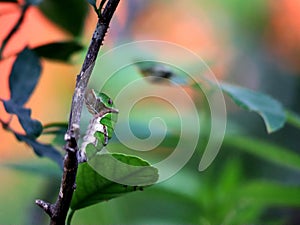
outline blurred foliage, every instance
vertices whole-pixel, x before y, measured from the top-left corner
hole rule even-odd
[[[71,1],[48,0],[43,0],[39,6],[43,13],[51,20],[75,36],[79,36],[82,31],[84,26],[84,22],[88,12],[88,5],[86,1],[79,0]]]

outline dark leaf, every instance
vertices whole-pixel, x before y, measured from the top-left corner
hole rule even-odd
[[[15,114],[17,116],[20,123],[23,128],[28,136],[33,137],[37,137],[41,134],[43,127],[42,129],[42,124],[37,120],[31,119],[31,110],[26,108],[20,107],[22,106],[17,105],[12,101],[4,101],[4,106],[6,111],[11,114]]]
[[[47,157],[53,160],[54,161],[62,168],[63,162],[63,158],[61,154],[53,147],[52,146],[47,144],[43,144],[27,136],[15,133],[16,138],[20,141],[22,141],[26,143],[31,146],[36,154],[41,157]]]
[[[30,5],[38,5],[44,0],[26,0],[26,3]]]
[[[93,8],[97,15],[99,16],[99,11],[102,11],[100,10],[102,9],[98,10],[96,3],[96,0],[87,0],[89,3]]]
[[[87,0],[89,4],[93,6],[94,7],[96,7],[96,0]]]
[[[184,85],[188,85],[189,83],[187,75],[185,75],[183,71],[179,70],[179,69],[163,63],[154,62],[150,61],[139,61],[141,62],[137,62],[133,65],[137,66],[138,69],[141,74],[142,75],[147,78],[148,78],[150,82],[157,83],[165,84],[170,82],[174,82],[175,84]]]
[[[69,61],[69,60],[73,53],[82,50],[83,47],[81,45],[74,41],[70,41],[66,42],[62,42],[52,43],[40,46],[33,49],[34,52],[41,57],[42,57],[53,60]]]
[[[39,6],[39,7],[46,16],[51,20],[69,32],[75,36],[79,36],[82,31],[84,25],[84,21],[86,17],[88,10],[88,5],[86,1],[80,0],[67,1],[55,0],[44,0]]]
[[[14,63],[9,79],[9,85],[11,96],[11,100],[16,104],[21,106],[25,104],[32,93],[37,83],[41,73],[41,67],[39,59],[35,53],[27,48],[25,48],[17,57],[16,61]]]
[[[143,187],[146,187],[156,182],[158,178],[158,173],[157,169],[149,165],[149,163],[137,157],[120,154],[97,154],[93,159],[93,167],[86,163],[80,164],[78,169],[76,182],[77,186],[72,199],[71,206],[71,210],[76,210],[104,201],[120,196],[124,194],[138,190],[142,190]],[[101,169],[101,174],[105,174],[110,177],[121,182],[134,180],[134,182],[141,185],[135,186],[129,186],[109,180],[101,175],[93,169],[96,164],[100,166],[95,170]],[[122,162],[127,165],[131,165],[135,170],[128,170],[116,162]]]
[[[267,95],[245,88],[227,84],[223,83],[221,85],[222,90],[231,97],[232,100],[239,106],[247,110],[257,112],[263,119],[265,123],[268,132],[271,133],[278,130],[278,129],[282,128],[286,120],[286,115],[281,104],[276,100]]]
[[[0,0],[0,2],[6,2],[17,3],[19,1],[15,0]]]

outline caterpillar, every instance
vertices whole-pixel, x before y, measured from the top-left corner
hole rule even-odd
[[[114,108],[113,100],[105,94],[101,92],[97,93],[92,89],[88,89],[85,93],[84,97],[86,106],[88,110],[93,116],[89,123],[85,136],[83,138],[83,142],[81,148],[82,157],[87,158],[87,160],[102,149],[102,148],[108,144],[108,140],[112,137],[114,126],[117,121],[117,116],[118,110]]]

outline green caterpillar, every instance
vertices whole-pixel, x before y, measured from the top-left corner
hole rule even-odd
[[[93,118],[91,119],[85,135],[83,138],[83,142],[81,146],[81,150],[82,156],[88,159],[94,155],[98,152],[105,146],[108,144],[108,140],[112,137],[115,123],[117,122],[117,116],[118,110],[114,108],[113,102],[111,98],[109,98],[106,94],[102,93],[97,93],[97,95],[93,89],[86,91],[85,96],[85,103],[89,112],[93,115]]]

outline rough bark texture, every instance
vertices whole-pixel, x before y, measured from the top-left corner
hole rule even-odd
[[[73,193],[76,187],[76,175],[78,167],[78,148],[77,144],[80,120],[84,99],[84,94],[96,60],[99,50],[109,26],[112,17],[117,7],[120,0],[108,0],[103,11],[99,13],[99,18],[93,35],[91,40],[90,45],[81,69],[76,81],[76,85],[72,101],[68,130],[65,136],[66,145],[65,146],[66,154],[64,160],[64,167],[59,194],[55,204],[48,203],[42,200],[36,200],[36,204],[40,206],[49,215],[51,220],[50,225],[63,225],[65,222],[72,198]],[[107,0],[103,0],[100,4],[102,6]]]

